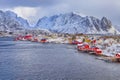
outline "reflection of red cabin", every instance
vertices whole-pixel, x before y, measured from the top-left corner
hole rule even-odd
[[[18,41],[20,39],[17,37],[13,40]]]
[[[41,39],[41,41],[39,42],[44,43],[48,41],[45,39]]]
[[[33,42],[38,42],[38,38],[33,38]]]
[[[16,40],[14,41],[21,40],[23,39],[23,36],[20,35],[14,39]]]

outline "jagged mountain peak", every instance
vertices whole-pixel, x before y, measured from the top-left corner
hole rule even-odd
[[[68,13],[55,15],[48,17],[46,17],[46,16],[38,20],[38,21],[35,27],[33,28],[36,29],[43,29],[43,30],[45,29],[53,32],[62,33],[72,33],[70,34],[80,33],[97,34],[111,33],[115,33],[117,31],[113,26],[110,20],[109,20],[105,17],[104,17],[101,19],[95,18],[97,17],[89,16],[81,16],[80,14],[73,12]],[[29,25],[28,21],[22,18],[17,16],[17,14],[11,11],[6,11],[4,12],[0,10],[0,31],[4,31],[9,30],[7,31],[11,31],[15,32],[13,31],[29,28],[31,29]]]
[[[11,11],[7,11],[4,13],[8,16],[15,17],[17,17],[17,14]]]
[[[95,17],[91,16],[87,16],[83,17],[78,14],[74,13],[75,12],[72,12],[68,13],[62,14],[51,16],[52,17],[47,17],[39,19],[38,24],[37,22],[36,28],[47,29],[54,32],[63,33],[74,33],[72,34],[77,33],[100,33],[98,34],[102,33],[100,34],[107,33],[114,33],[116,31],[113,27],[111,21],[109,20],[105,17],[104,17],[101,19],[99,19]]]
[[[11,11],[6,11],[4,12],[0,10],[0,31],[7,31],[14,32],[18,30],[22,30],[28,27],[29,27],[29,23],[27,22],[28,21],[22,18],[17,16],[17,14]]]

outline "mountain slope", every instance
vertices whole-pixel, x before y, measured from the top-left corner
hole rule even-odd
[[[81,17],[81,16],[74,13],[68,13],[64,14],[56,15],[49,17],[44,17],[40,19],[39,20],[36,25],[36,28],[45,29],[47,29],[53,32],[62,33],[70,33],[74,34],[75,33],[82,33],[95,34],[99,34],[112,33],[116,33],[117,31],[112,25],[111,21],[109,20],[105,17],[104,16],[101,20],[97,18],[91,16]]]
[[[27,21],[28,20],[26,20],[22,18],[17,16],[18,15],[10,11],[5,11],[7,12],[0,11],[0,31],[4,31],[2,32],[7,31],[14,32],[18,30],[22,30],[28,27],[29,27],[29,25]]]

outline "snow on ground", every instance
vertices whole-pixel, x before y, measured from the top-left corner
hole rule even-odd
[[[98,47],[102,49],[104,55],[111,56],[115,56],[115,54],[120,53],[120,44],[118,43],[117,42],[117,41],[111,38],[111,39],[102,40],[101,43],[102,44],[97,45]]]
[[[59,43],[68,43],[68,41],[63,38],[59,37],[60,38],[52,38],[48,39],[48,42]]]
[[[103,49],[103,54],[107,55],[108,56],[116,56],[114,55],[120,52],[120,44],[114,44],[109,47],[107,47],[104,51]]]

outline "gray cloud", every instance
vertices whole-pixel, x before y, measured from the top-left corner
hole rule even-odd
[[[4,8],[5,6],[5,8],[12,7],[22,6],[27,7],[34,7],[43,6],[47,6],[55,4],[59,1],[57,0],[0,0],[0,7]]]
[[[119,24],[120,26],[120,0],[0,0],[0,8],[6,8],[13,9],[19,7],[19,6],[24,8],[25,7],[31,7],[37,10],[36,15],[33,15],[32,17],[32,20],[36,20],[37,21],[39,17],[48,16],[61,13],[72,12],[72,11],[74,12],[78,12],[78,13],[90,16],[94,16],[100,18],[104,16],[108,17],[108,19],[112,20],[113,24]],[[23,18],[24,16],[25,18],[24,13],[21,13],[23,14]],[[34,18],[35,16],[35,19],[33,19]]]

